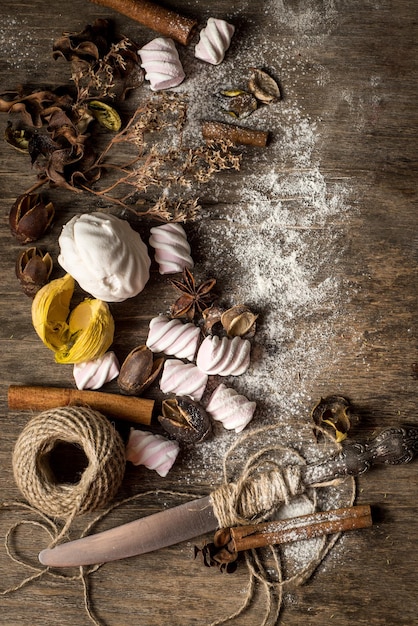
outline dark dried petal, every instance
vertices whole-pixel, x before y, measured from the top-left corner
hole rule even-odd
[[[24,293],[30,297],[34,297],[41,287],[42,287],[48,282],[53,266],[53,262],[49,253],[43,254],[41,250],[35,247],[32,247],[21,252],[16,262],[16,275],[20,282]]]
[[[315,424],[319,428],[324,429],[330,432],[338,443],[344,441],[351,426],[351,419],[350,404],[348,400],[340,396],[329,396],[320,399],[313,409],[311,414]]]
[[[167,399],[162,402],[162,416],[157,417],[160,423],[167,433],[179,441],[187,444],[191,444],[201,442],[209,436],[212,430],[212,425],[209,417],[207,413],[200,404],[186,397],[176,397],[178,398]]]
[[[130,352],[121,366],[118,378],[118,384],[121,392],[127,395],[139,395],[156,379],[160,372],[164,363],[164,359],[160,358],[154,361],[153,353],[146,345],[142,345],[135,348]]]
[[[46,204],[40,199],[39,194],[23,194],[17,198],[9,214],[9,222],[12,233],[23,244],[32,242],[37,240],[44,234],[51,224],[55,213],[52,202]]]

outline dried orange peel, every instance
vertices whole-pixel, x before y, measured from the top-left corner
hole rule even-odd
[[[46,346],[55,353],[55,360],[59,363],[80,363],[98,358],[104,354],[113,342],[114,330],[114,322],[108,304],[98,299],[86,299],[79,304],[71,311],[70,306],[75,287],[75,280],[67,273],[64,277],[51,281],[39,290],[32,303],[32,322],[36,332]]]

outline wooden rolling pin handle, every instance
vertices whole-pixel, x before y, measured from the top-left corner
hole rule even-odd
[[[110,417],[150,426],[154,405],[154,400],[95,391],[91,391],[68,388],[40,387],[35,386],[11,385],[8,391],[8,405],[10,409],[21,410],[46,410],[64,406],[72,406],[77,405],[88,406]]]

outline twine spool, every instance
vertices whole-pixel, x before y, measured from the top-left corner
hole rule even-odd
[[[121,484],[125,469],[125,447],[120,435],[102,414],[87,407],[69,406],[46,411],[32,418],[23,429],[16,443],[13,454],[13,470],[16,483],[23,496],[35,507],[43,513],[52,517],[64,519],[93,510],[105,505],[113,498]],[[82,449],[88,464],[77,483],[57,482],[50,462],[51,452],[60,444],[70,444]]]

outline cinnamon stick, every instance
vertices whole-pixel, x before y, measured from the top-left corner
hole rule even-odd
[[[95,3],[109,8],[118,12],[167,37],[171,38],[181,44],[188,45],[192,38],[197,27],[197,21],[157,5],[147,0],[91,0]]]
[[[309,539],[321,536],[349,530],[353,530],[365,528],[372,526],[371,508],[368,504],[325,511],[322,511],[297,517],[252,525],[227,528],[218,530],[214,538],[214,545],[220,549],[214,557],[217,562],[230,562],[237,558],[237,552],[268,546]]]
[[[269,133],[266,131],[244,128],[235,125],[212,121],[202,121],[202,134],[204,138],[216,141],[230,141],[234,144],[239,145],[246,145],[258,147],[264,147],[267,145]]]
[[[40,387],[34,386],[10,385],[8,391],[8,405],[10,409],[23,410],[46,410],[64,406],[72,406],[76,405],[87,406],[100,412],[109,417],[111,417],[150,426],[154,404],[153,400],[96,391],[91,391],[68,388]]]

